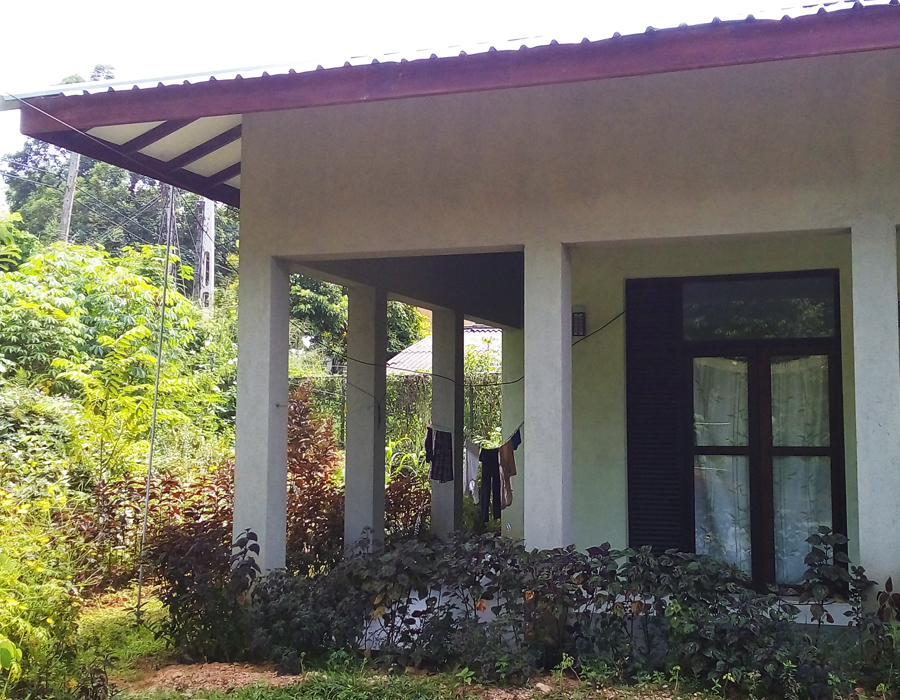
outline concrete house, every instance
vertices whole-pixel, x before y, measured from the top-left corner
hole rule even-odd
[[[383,528],[385,299],[396,298],[434,309],[434,421],[461,431],[463,318],[503,327],[504,429],[525,423],[515,504],[504,512],[510,531],[534,547],[646,544],[707,552],[741,565],[760,582],[792,582],[802,575],[806,536],[822,523],[849,534],[851,557],[879,581],[896,572],[894,553],[900,538],[900,355],[898,328],[897,226],[900,220],[900,9],[894,1],[828,3],[769,20],[757,17],[572,43],[538,40],[328,66],[305,66],[142,83],[66,86],[5,101],[4,108],[20,108],[24,133],[241,207],[240,320],[235,527],[257,530],[266,568],[283,564],[289,274],[294,270],[347,285],[350,294],[346,537]],[[462,482],[434,486],[434,523],[440,531],[460,525]],[[572,337],[572,307],[584,311],[588,336]]]

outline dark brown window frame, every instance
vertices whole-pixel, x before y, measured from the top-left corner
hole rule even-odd
[[[786,455],[829,456],[831,469],[832,525],[834,531],[847,534],[847,520],[841,340],[840,272],[831,268],[790,272],[655,278],[676,285],[708,281],[738,281],[830,276],[834,282],[835,326],[833,336],[814,338],[730,339],[711,341],[685,341],[682,334],[680,351],[684,377],[692,377],[693,357],[712,356],[747,357],[751,373],[748,379],[749,436],[748,447],[694,447],[693,381],[682,381],[683,400],[681,412],[682,454],[685,506],[681,539],[693,551],[695,547],[694,458],[696,454],[748,454],[750,463],[751,535],[752,579],[760,586],[775,584],[775,572],[773,456]],[[771,356],[818,353],[828,357],[830,438],[828,447],[773,447],[771,433]]]

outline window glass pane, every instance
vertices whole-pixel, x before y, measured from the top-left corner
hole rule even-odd
[[[693,360],[693,396],[695,444],[699,446],[746,446],[748,442],[748,366],[746,358],[698,357]]]
[[[825,355],[772,357],[771,375],[773,446],[830,446],[829,416],[828,359]]]
[[[806,567],[804,560],[811,547],[805,540],[817,531],[821,524],[832,528],[830,458],[818,456],[774,457],[773,468],[775,519],[775,536],[776,582],[783,584],[797,584],[802,582]]]
[[[764,338],[808,338],[831,337],[835,336],[835,278],[831,276],[779,278],[744,280],[711,280],[685,283],[683,287],[683,309],[684,339],[690,341],[703,341]]]
[[[749,482],[748,457],[725,455],[701,455],[695,457],[694,466],[695,501],[695,544],[697,553],[709,555],[739,567],[749,574],[751,569]]]

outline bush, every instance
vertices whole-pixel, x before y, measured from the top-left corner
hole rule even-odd
[[[247,596],[260,569],[250,553],[260,553],[256,535],[250,531],[245,533],[231,546],[230,531],[214,520],[164,528],[148,550],[148,557],[160,581],[159,597],[169,612],[159,631],[180,656],[188,661],[217,660],[234,661],[245,652],[248,635]]]
[[[45,534],[51,513],[62,497],[57,486],[49,485],[39,500],[21,499],[0,490],[0,530],[3,534],[0,547],[0,680],[5,686],[4,694],[15,696],[58,696],[65,693],[71,676],[76,651],[75,634],[81,602],[78,590],[71,584],[74,565]]]
[[[80,407],[70,400],[48,396],[38,390],[14,383],[0,386],[0,480],[9,491],[14,487],[21,494],[42,492],[47,485],[66,479],[70,470],[70,460],[75,449]]]
[[[256,590],[253,617],[256,653],[273,661],[284,671],[297,671],[303,657],[313,660],[334,651],[366,649],[377,664],[469,669],[486,680],[523,680],[540,668],[553,668],[567,657],[578,671],[621,682],[673,677],[702,688],[795,697],[806,694],[821,699],[845,688],[850,667],[823,642],[816,644],[795,622],[799,609],[778,593],[757,593],[740,570],[702,556],[671,551],[657,557],[649,549],[614,551],[606,545],[581,554],[572,548],[527,552],[521,544],[492,534],[474,536],[455,533],[449,540],[414,539],[389,545],[383,553],[352,556],[313,580],[278,572],[267,577]]]
[[[343,551],[344,495],[340,475],[342,460],[334,434],[332,419],[312,416],[312,385],[307,380],[291,391],[289,399],[288,414],[288,464],[287,523],[287,565],[290,570],[305,575],[312,575],[327,569],[341,558]]]

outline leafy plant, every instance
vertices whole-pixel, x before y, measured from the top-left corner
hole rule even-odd
[[[233,660],[245,654],[248,643],[248,616],[246,603],[251,589],[260,571],[253,555],[260,553],[256,534],[246,530],[231,546],[229,529],[223,528],[222,523],[201,521],[163,530],[149,549],[148,556],[161,583],[159,596],[168,610],[168,616],[158,632],[168,640],[179,655],[190,660]]]

